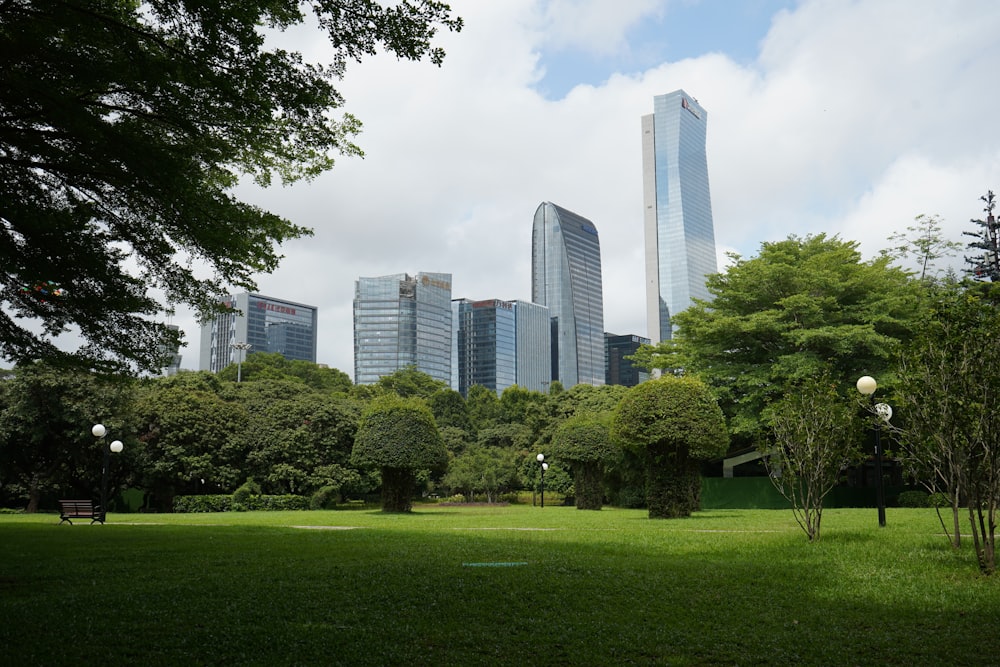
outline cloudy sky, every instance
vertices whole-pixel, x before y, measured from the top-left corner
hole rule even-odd
[[[601,234],[606,331],[645,335],[640,116],[651,113],[653,96],[683,88],[708,111],[708,156],[716,240],[721,259],[728,250],[753,257],[763,241],[826,231],[860,243],[866,258],[887,247],[887,236],[912,224],[916,214],[940,214],[948,237],[965,242],[960,233],[982,212],[978,196],[1000,187],[1000,2],[985,0],[451,0],[452,7],[467,23],[462,33],[440,35],[448,55],[442,68],[381,56],[350,67],[340,86],[350,111],[365,123],[358,139],[366,158],[341,158],[334,170],[310,183],[264,191],[244,188],[241,196],[315,230],[315,237],[287,244],[282,268],[259,279],[259,293],[319,307],[318,361],[353,375],[352,300],[357,277],[421,271],[453,273],[453,297],[530,299],[531,223],[536,206],[547,200],[592,219]],[[183,368],[199,368],[199,333],[193,315],[181,309],[173,320],[186,332]],[[312,58],[323,57],[320,36],[299,34],[294,42]]]

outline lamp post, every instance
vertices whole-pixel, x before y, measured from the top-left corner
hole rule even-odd
[[[106,518],[107,508],[107,485],[110,460],[110,453],[120,453],[123,449],[123,443],[119,440],[115,440],[106,446],[104,440],[107,430],[104,425],[99,423],[92,426],[92,435],[100,440],[103,456],[100,507],[101,523],[103,524]]]
[[[878,517],[880,528],[886,525],[884,492],[883,483],[883,454],[880,439],[881,421],[888,423],[892,415],[892,407],[885,403],[878,403],[873,406],[879,419],[875,422],[875,448],[876,470],[876,498],[878,510]],[[857,389],[862,395],[867,396],[874,402],[874,393],[877,388],[877,382],[870,375],[859,378],[856,384]]]
[[[548,463],[544,461],[544,454],[540,453],[536,456],[536,460],[539,462],[541,471],[541,481],[540,486],[541,496],[541,500],[540,504],[543,509],[544,507],[544,478],[545,472],[548,468]]]
[[[230,348],[236,350],[237,352],[238,373],[237,382],[241,383],[241,368],[242,360],[245,359],[247,353],[253,346],[247,342],[239,341],[230,344]],[[242,357],[239,353],[242,352]]]

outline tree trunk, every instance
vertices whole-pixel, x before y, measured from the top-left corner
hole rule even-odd
[[[597,462],[590,462],[586,463],[577,463],[573,469],[574,474],[575,502],[577,509],[586,510],[601,510],[603,503],[603,472],[601,464]]]
[[[383,468],[381,472],[382,478],[382,508],[383,512],[403,513],[412,511],[412,498],[416,488],[416,479],[412,470],[400,468]]]
[[[695,482],[700,483],[700,472],[696,462],[676,451],[663,452],[650,448],[647,452],[647,502],[649,518],[678,518],[689,517],[693,511],[697,509],[701,494],[695,491]]]

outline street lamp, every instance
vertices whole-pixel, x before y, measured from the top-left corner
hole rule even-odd
[[[880,440],[881,422],[889,423],[892,415],[892,407],[885,403],[878,403],[873,406],[879,419],[875,422],[876,489],[876,496],[880,528],[886,526],[883,480],[883,454]],[[870,397],[874,403],[874,393],[877,388],[877,383],[872,376],[861,376],[855,385],[862,395]]]
[[[119,440],[114,440],[106,447],[103,439],[108,431],[103,424],[95,424],[92,428],[92,435],[100,440],[103,453],[102,480],[101,485],[100,510],[100,522],[103,524],[105,522],[107,510],[107,482],[110,460],[110,453],[120,453],[123,449],[123,443]]]
[[[541,482],[540,486],[541,494],[541,507],[544,508],[544,478],[545,472],[548,468],[548,463],[544,461],[544,454],[540,453],[536,456],[536,460],[540,463],[541,473]]]
[[[252,345],[246,342],[238,341],[240,342],[234,342],[230,344],[230,348],[237,351],[238,373],[237,382],[241,383],[241,368],[242,360],[245,359],[247,353],[252,347]],[[238,353],[242,351],[242,356]]]

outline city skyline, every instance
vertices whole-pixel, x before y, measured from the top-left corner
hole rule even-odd
[[[978,196],[1000,188],[1000,137],[990,131],[1000,91],[989,83],[1000,56],[1000,4],[986,1],[872,0],[844,3],[807,0],[699,1],[524,0],[499,3],[453,0],[449,3],[466,24],[461,33],[435,36],[447,53],[443,66],[408,62],[383,54],[348,66],[343,80],[335,82],[348,111],[365,124],[356,140],[365,158],[339,157],[332,171],[292,187],[261,188],[243,181],[233,195],[315,230],[314,236],[289,242],[278,251],[286,257],[274,274],[258,276],[257,293],[293,296],[319,308],[317,361],[353,374],[352,297],[356,276],[390,274],[410,266],[453,273],[455,295],[525,298],[530,292],[530,237],[522,222],[539,201],[550,200],[584,213],[601,227],[606,330],[645,333],[641,148],[637,118],[649,113],[651,97],[681,88],[691,92],[712,115],[707,147],[718,265],[725,268],[727,252],[755,256],[762,242],[823,232],[859,242],[862,255],[871,259],[920,214],[941,215],[946,238],[965,243],[961,234],[982,211]],[[199,368],[199,325],[191,309],[178,305],[171,321],[185,333],[181,368]],[[282,45],[320,62],[327,48],[318,30],[304,29],[281,36]],[[959,252],[952,266],[965,267]]]

